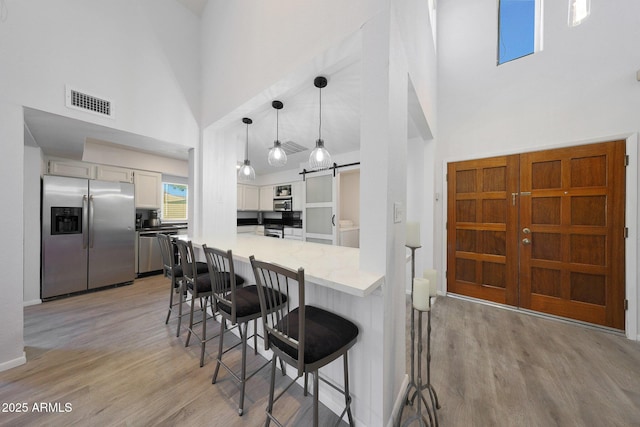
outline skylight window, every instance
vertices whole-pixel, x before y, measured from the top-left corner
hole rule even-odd
[[[542,0],[499,0],[498,57],[498,65],[529,55],[540,50],[541,20],[541,6]]]

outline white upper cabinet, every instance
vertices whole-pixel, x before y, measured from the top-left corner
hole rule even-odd
[[[135,204],[136,208],[151,209],[160,209],[162,204],[162,174],[157,172],[141,171],[136,170],[134,173],[135,197]]]
[[[103,165],[97,165],[97,179],[99,180],[120,182],[124,182],[133,183],[133,170],[119,167]]]
[[[259,210],[260,205],[259,201],[260,195],[260,191],[259,187],[250,185],[237,184],[237,210],[242,210],[255,211]]]
[[[48,173],[47,174],[91,179],[95,179],[95,165],[93,164],[69,160],[49,160]]]
[[[264,186],[260,188],[260,194],[259,198],[260,204],[260,211],[273,211],[273,206],[274,186]]]

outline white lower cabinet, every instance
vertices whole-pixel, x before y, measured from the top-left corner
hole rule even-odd
[[[302,228],[286,227],[285,226],[283,231],[284,237],[284,239],[299,240],[303,240],[303,233]]]

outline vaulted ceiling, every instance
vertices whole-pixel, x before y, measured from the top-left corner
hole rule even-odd
[[[309,76],[308,80],[278,96],[285,106],[279,113],[278,138],[285,144],[291,142],[303,147],[304,151],[290,155],[287,165],[281,169],[270,167],[267,162],[268,151],[276,137],[276,111],[271,104],[274,99],[264,99],[261,105],[254,105],[244,113],[254,121],[249,127],[249,157],[258,175],[271,173],[284,169],[298,169],[300,163],[306,162],[318,136],[320,130],[326,146],[332,155],[356,151],[360,149],[360,116],[361,90],[360,83],[361,63],[356,60],[326,74],[328,85],[322,89],[322,127],[319,126],[319,89],[313,85],[314,76]],[[174,158],[186,159],[188,155],[184,148],[143,136],[31,109],[25,109],[25,123],[37,143],[43,150],[45,154],[81,160],[86,138],[103,141]],[[225,134],[230,136],[229,143],[236,144],[238,161],[243,160],[247,126],[238,118],[225,125]],[[200,16],[208,0],[176,0],[196,14]],[[415,134],[415,127],[409,122],[408,127],[409,135]]]

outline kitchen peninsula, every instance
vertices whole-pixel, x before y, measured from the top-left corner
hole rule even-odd
[[[385,276],[360,270],[359,265],[360,250],[356,248],[333,246],[295,240],[277,239],[249,234],[241,234],[236,236],[221,238],[214,236],[180,236],[191,240],[196,251],[204,245],[224,250],[233,250],[235,273],[247,279],[247,283],[255,283],[249,260],[251,255],[260,260],[275,263],[292,269],[305,268],[305,296],[307,305],[320,306],[346,317],[355,323],[360,331],[358,341],[349,353],[350,386],[356,425],[382,425],[382,409],[375,402],[379,401],[382,383],[384,349],[381,345],[383,336],[383,301],[381,288]],[[330,387],[320,386],[319,398],[329,408],[339,414],[344,406],[344,397]],[[342,384],[342,363],[338,361],[330,364],[321,371],[321,375],[337,384]],[[258,343],[258,349],[266,358],[271,356],[264,353],[263,343]],[[297,288],[290,294],[297,302]]]

